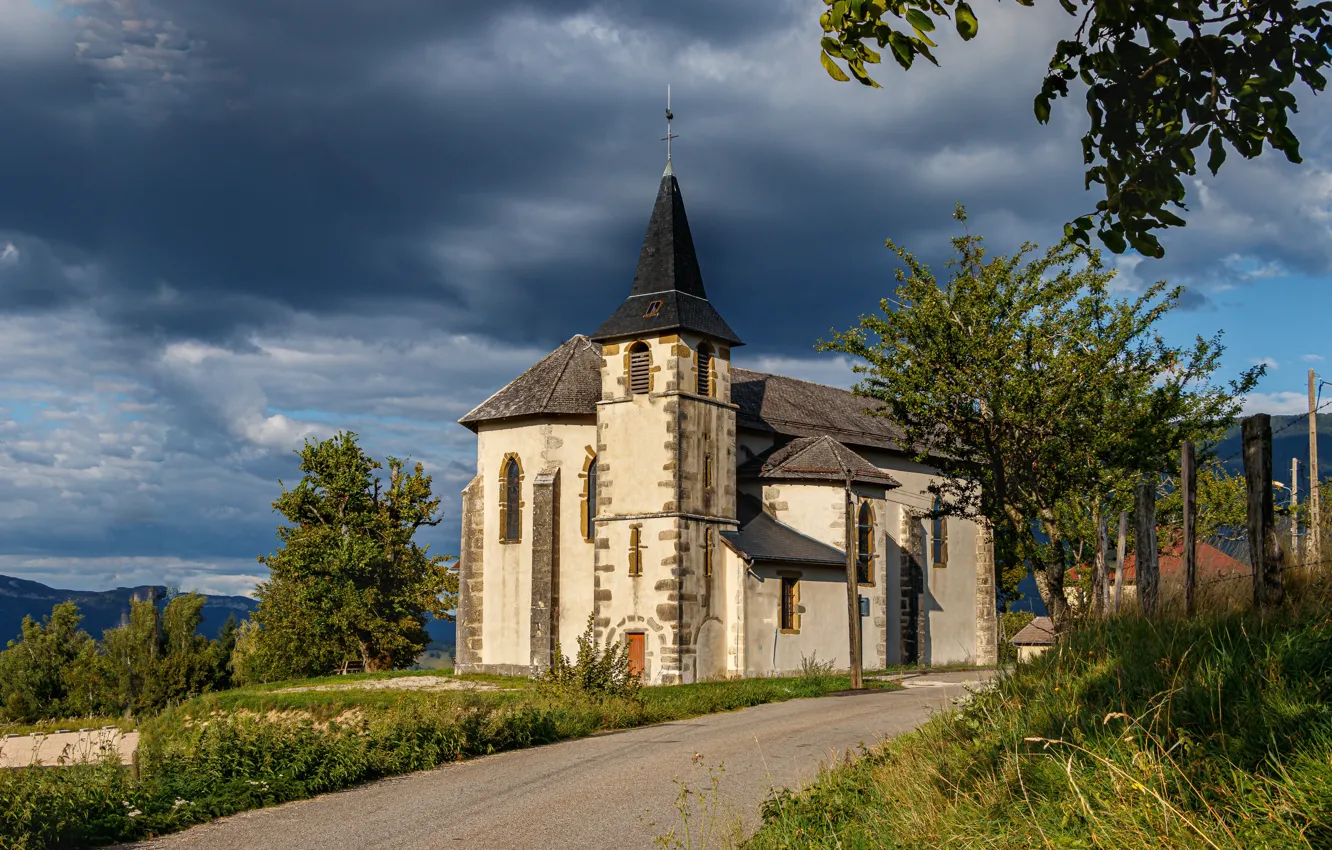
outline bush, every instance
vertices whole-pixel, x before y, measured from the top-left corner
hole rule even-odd
[[[566,659],[558,642],[556,642],[551,668],[539,678],[544,691],[557,695],[568,694],[599,698],[613,697],[636,698],[641,688],[641,678],[631,671],[627,646],[608,641],[604,647],[598,645],[595,637],[593,616],[589,615],[586,629],[577,639],[578,648],[576,659],[572,664]]]

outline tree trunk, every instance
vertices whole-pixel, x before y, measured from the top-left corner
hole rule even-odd
[[[1038,590],[1057,631],[1062,628],[1068,617],[1069,608],[1064,589],[1064,550],[1062,540],[1051,522],[1046,521],[1045,527],[1050,537],[1049,555],[1046,563],[1033,571]]]
[[[1089,603],[1089,615],[1096,617],[1105,616],[1108,587],[1108,577],[1107,554],[1108,544],[1105,521],[1098,506],[1094,512],[1094,520],[1096,536],[1096,544],[1091,581],[1091,591]]]

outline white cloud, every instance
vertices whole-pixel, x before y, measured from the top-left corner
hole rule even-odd
[[[1266,413],[1276,415],[1284,415],[1304,413],[1308,411],[1308,399],[1307,394],[1296,392],[1275,392],[1273,393],[1252,393],[1245,397],[1243,405],[1243,415],[1249,415],[1260,413]]]
[[[769,355],[759,356],[751,360],[738,351],[735,356],[735,365],[756,371],[782,375],[840,388],[849,389],[860,378],[853,372],[850,359],[842,355],[831,355],[805,358]]]
[[[1316,354],[1303,354],[1300,359],[1305,362],[1314,363],[1323,362],[1325,358],[1323,356]]]
[[[1280,369],[1280,364],[1275,358],[1269,357],[1264,357],[1260,358],[1253,358],[1249,361],[1254,365],[1259,365],[1266,366],[1269,370],[1274,371]]]

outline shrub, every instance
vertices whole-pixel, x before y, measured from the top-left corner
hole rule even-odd
[[[541,676],[540,683],[544,691],[558,695],[569,694],[600,698],[613,697],[636,698],[641,688],[641,678],[631,671],[628,650],[624,645],[607,641],[604,647],[598,645],[595,637],[593,616],[589,615],[586,629],[577,639],[578,648],[575,662],[569,663],[557,641],[551,668]]]

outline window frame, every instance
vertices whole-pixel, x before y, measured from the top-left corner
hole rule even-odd
[[[799,576],[780,576],[779,605],[779,631],[783,634],[800,634]]]
[[[698,395],[710,398],[715,397],[715,354],[710,344],[703,342],[697,348],[696,382],[695,389]]]
[[[652,357],[650,345],[646,341],[638,340],[627,346],[625,356],[626,384],[631,396],[644,395],[650,394],[652,390]],[[641,356],[641,360],[636,362],[642,362],[641,373],[635,370],[636,356]]]
[[[522,489],[524,474],[518,453],[511,452],[505,454],[501,462],[499,478],[499,541],[504,544],[520,543],[522,539],[522,512],[525,504],[522,498]],[[517,472],[511,482],[511,471]],[[515,506],[514,501],[515,494],[517,498]]]
[[[940,514],[942,507],[941,499],[936,496],[932,508],[930,535],[930,549],[929,554],[931,567],[943,569],[947,567],[949,553],[948,548],[948,518]]]
[[[636,523],[629,526],[629,549],[628,576],[637,578],[643,576],[642,555],[642,528],[641,524]]]
[[[857,585],[875,587],[875,568],[874,560],[877,553],[875,545],[876,519],[873,507],[868,500],[862,500],[857,513]]]
[[[581,476],[582,482],[580,528],[583,538],[586,542],[594,542],[596,534],[595,522],[598,512],[596,486],[597,482],[597,455],[590,446],[586,447],[588,454]]]

